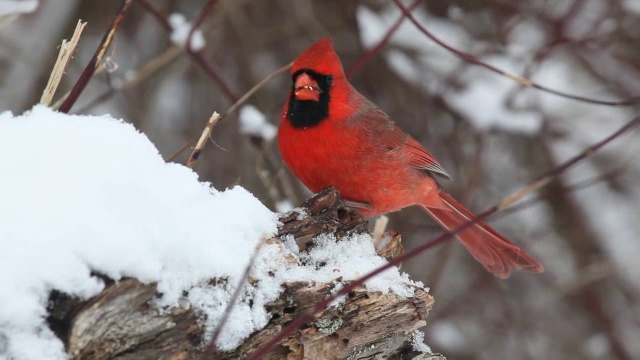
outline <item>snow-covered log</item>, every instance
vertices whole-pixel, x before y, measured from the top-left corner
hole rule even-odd
[[[93,298],[83,301],[55,292],[50,296],[48,321],[54,332],[63,338],[70,359],[198,359],[202,357],[207,341],[204,329],[194,308],[189,306],[175,307],[162,312],[152,305],[158,293],[155,283],[145,284],[135,279],[129,278],[116,282],[110,281],[103,291]],[[373,358],[444,359],[439,355],[426,353],[419,328],[424,326],[434,300],[422,287],[414,287],[412,296],[404,297],[391,292],[368,291],[364,285],[354,290],[337,306],[331,307],[316,315],[313,320],[292,334],[263,358],[270,359],[369,359]],[[293,236],[301,248],[314,246],[310,241],[313,236],[328,232],[334,234],[336,241],[347,241],[351,235],[369,231],[366,222],[359,213],[345,206],[335,189],[328,189],[306,201],[302,206],[282,216],[278,234],[268,242],[280,242],[285,235]],[[215,352],[214,359],[236,359],[245,357],[276,335],[291,321],[331,294],[335,290],[336,282],[314,283],[297,281],[285,283],[280,297],[266,306],[272,317],[265,328],[254,333],[232,352]]]

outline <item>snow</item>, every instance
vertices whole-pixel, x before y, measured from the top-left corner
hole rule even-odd
[[[171,25],[172,31],[170,37],[171,42],[181,47],[186,48],[189,35],[192,28],[192,24],[186,21],[186,19],[183,14],[177,13],[173,13],[168,18],[169,24]],[[190,43],[190,49],[197,52],[203,49],[207,44],[201,31],[196,29],[192,35]]]
[[[268,122],[265,116],[258,109],[251,105],[245,105],[239,110],[240,130],[241,133],[259,137],[266,141],[270,141],[277,135],[277,130],[275,126]]]
[[[9,0],[0,0],[0,18],[5,16],[14,15],[33,12],[37,7],[39,3],[37,0],[25,0],[21,1]]]
[[[344,281],[355,280],[387,263],[384,259],[376,255],[374,246],[371,237],[366,234],[362,235],[354,235],[350,239],[336,242],[332,235],[319,235],[314,241],[314,246],[307,252],[299,252],[296,243],[290,239],[284,242],[289,250],[301,260],[301,266],[294,267],[281,274],[284,281],[297,281],[310,278],[319,283],[328,283],[341,276]],[[393,267],[366,282],[367,288],[372,291],[388,292],[390,290],[403,297],[413,296],[413,288],[407,285],[423,287],[421,283],[411,281],[406,273],[400,273],[397,267]]]
[[[424,343],[424,336],[425,336],[423,332],[419,330],[415,330],[413,333],[412,341],[412,345],[413,349],[414,350],[424,354],[428,354],[432,353],[432,351],[430,347]]]
[[[48,293],[54,289],[85,299],[97,294],[105,285],[90,272],[99,272],[115,280],[132,276],[144,282],[157,282],[161,297],[154,301],[159,309],[190,304],[203,316],[205,329],[210,332],[224,312],[252,257],[259,248],[251,273],[252,285],[246,285],[217,343],[222,350],[232,350],[254,331],[264,327],[270,316],[263,305],[278,298],[283,281],[330,282],[341,276],[344,281],[355,279],[386,262],[375,254],[370,237],[364,235],[335,243],[330,237],[322,236],[317,239],[318,245],[309,253],[301,253],[292,241],[259,245],[276,231],[278,217],[240,186],[217,192],[209,183],[199,182],[196,174],[182,165],[165,163],[152,143],[132,126],[109,116],[78,116],[61,114],[38,105],[19,117],[6,112],[0,115],[0,247],[0,359],[65,359],[63,345],[44,323]],[[412,286],[421,286],[393,268],[366,283],[371,290],[393,291],[402,296],[412,295]],[[226,285],[210,285],[210,278],[228,278]],[[292,254],[300,259],[298,263],[289,261]]]

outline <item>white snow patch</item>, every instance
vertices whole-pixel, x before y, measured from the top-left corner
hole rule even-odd
[[[275,126],[268,122],[265,116],[258,109],[251,105],[245,105],[239,110],[240,131],[241,133],[259,137],[266,141],[271,141],[276,136],[277,130]]]
[[[300,250],[296,242],[295,243],[295,238],[291,235],[286,235],[281,238],[281,240],[285,248],[294,255],[298,256],[300,252]]]
[[[386,263],[385,259],[377,255],[370,235],[354,235],[349,239],[337,241],[330,235],[320,235],[314,241],[314,246],[307,252],[301,252],[297,254],[303,266],[293,267],[280,275],[284,281],[298,281],[311,278],[318,283],[328,283],[341,276],[344,281],[356,280]],[[413,286],[423,287],[422,283],[410,280],[407,274],[399,272],[398,267],[393,267],[366,282],[367,288],[373,291],[380,291],[386,293],[391,291],[403,297],[413,296]],[[289,242],[288,246],[296,246]]]
[[[419,330],[415,330],[413,333],[412,340],[412,346],[413,350],[417,351],[424,354],[428,354],[432,353],[432,351],[430,347],[424,343],[424,334],[423,332]]]
[[[181,47],[186,48],[189,35],[192,28],[192,24],[186,21],[186,19],[183,14],[177,13],[173,13],[168,18],[172,30],[170,37],[171,42]],[[190,49],[193,51],[200,51],[206,46],[206,42],[202,33],[198,28],[193,33],[190,43]]]
[[[375,254],[371,237],[367,235],[356,235],[351,238],[336,242],[332,236],[322,235],[314,239],[314,247],[308,252],[301,252],[291,236],[286,236],[283,240],[283,244],[269,244],[262,246],[250,274],[255,284],[244,289],[244,297],[236,304],[230,316],[239,325],[227,330],[227,324],[217,344],[224,350],[231,350],[252,332],[265,326],[271,317],[263,305],[277,298],[281,291],[281,283],[305,281],[315,284],[335,282],[333,292],[337,292],[349,281],[357,279],[380,266],[384,265],[387,261]],[[420,282],[411,281],[407,274],[401,273],[395,266],[364,284],[369,290],[387,293],[391,291],[403,297],[413,296],[414,287],[424,287]],[[206,309],[207,316],[218,318],[224,313],[226,305],[229,301],[228,293],[217,287],[210,287],[206,290],[196,289],[189,292],[188,301]],[[205,323],[207,335],[215,329],[215,323]],[[299,263],[293,264],[286,258],[292,255],[299,259]],[[337,306],[345,297],[339,297],[329,305]],[[341,278],[341,282],[336,282],[336,278]],[[213,293],[214,301],[210,300]]]
[[[310,214],[309,214],[305,208],[303,208],[299,207],[301,208],[296,208],[292,209],[292,211],[296,211],[298,214],[296,218],[296,220],[303,220],[309,217]]]
[[[54,289],[85,299],[97,294],[105,285],[90,273],[98,272],[117,280],[125,276],[135,277],[145,282],[156,282],[163,296],[154,302],[161,308],[190,304],[203,315],[205,328],[210,332],[223,314],[259,242],[276,231],[277,217],[240,186],[221,192],[199,181],[196,174],[184,166],[165,163],[152,143],[130,125],[106,116],[76,116],[57,113],[42,105],[18,117],[6,112],[0,115],[0,248],[0,358],[45,360],[66,358],[62,344],[44,323],[49,292]],[[375,254],[370,237],[364,235],[335,243],[330,237],[320,237],[310,253],[301,253],[292,239],[261,247],[251,272],[252,285],[246,285],[217,344],[223,350],[233,349],[254,331],[263,327],[270,318],[264,304],[277,299],[284,281],[332,282],[340,276],[345,281],[356,279],[386,262]],[[366,283],[371,290],[392,291],[402,296],[412,295],[412,282],[395,267]],[[213,286],[208,283],[211,278],[228,278],[226,285]],[[298,256],[302,265],[286,262],[291,254]]]

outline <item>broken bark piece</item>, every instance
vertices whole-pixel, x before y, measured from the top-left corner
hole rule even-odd
[[[289,235],[293,237],[301,250],[306,250],[315,236],[325,233],[332,234],[339,240],[354,234],[369,233],[368,224],[360,212],[349,207],[341,200],[339,192],[335,187],[330,187],[308,199],[298,208],[288,213],[281,216],[280,220],[283,224],[276,235],[278,237]]]

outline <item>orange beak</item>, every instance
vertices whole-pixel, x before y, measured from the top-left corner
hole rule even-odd
[[[319,101],[322,91],[319,87],[316,81],[312,79],[309,75],[305,73],[301,73],[296,79],[294,87],[294,95],[296,100],[304,100]]]

